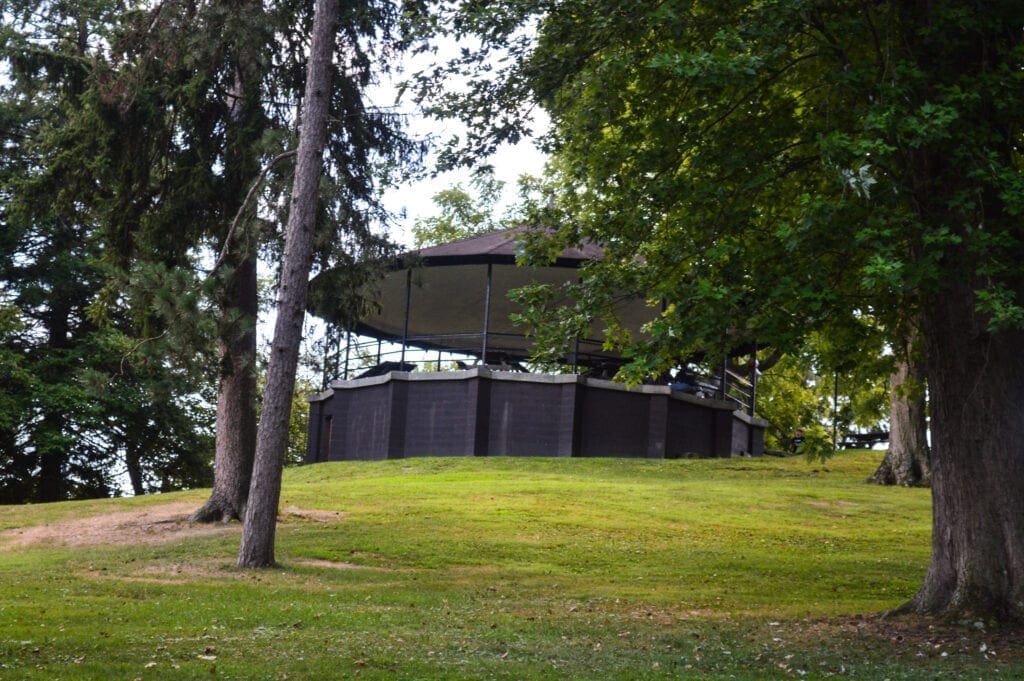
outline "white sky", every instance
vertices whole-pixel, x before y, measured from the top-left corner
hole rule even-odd
[[[368,100],[380,107],[397,107],[409,116],[409,130],[415,136],[430,136],[441,143],[456,135],[465,138],[464,128],[459,121],[441,121],[420,115],[411,101],[397,101],[397,85],[407,74],[427,68],[433,64],[449,60],[458,54],[459,45],[453,42],[437,46],[437,52],[409,58],[392,80],[382,83],[368,92]],[[396,228],[391,235],[394,241],[411,247],[411,227],[416,219],[436,215],[437,211],[431,200],[435,194],[458,183],[467,186],[471,176],[469,170],[460,170],[393,188],[385,193],[385,204],[396,217]],[[523,174],[540,175],[547,157],[535,147],[533,139],[525,139],[515,146],[505,145],[486,162],[494,167],[495,178],[505,183],[505,196],[499,207],[502,211],[515,199],[518,178]],[[548,126],[547,116],[536,106],[537,117],[532,126],[536,134],[543,134]],[[463,81],[455,79],[449,82],[452,90],[462,89]],[[426,160],[426,167],[430,172],[436,160],[436,154]]]
[[[412,246],[411,227],[416,219],[435,215],[439,212],[431,200],[435,194],[458,183],[468,188],[470,173],[467,169],[454,172],[447,172],[438,176],[402,185],[386,191],[384,195],[385,204],[396,217],[395,222],[396,226],[391,235],[394,240],[406,246]],[[513,147],[506,145],[487,161],[494,167],[496,179],[505,182],[505,195],[499,207],[502,211],[516,199],[517,180],[522,174],[540,175],[546,158],[530,141],[524,141]],[[433,163],[433,159],[428,159],[428,163]]]

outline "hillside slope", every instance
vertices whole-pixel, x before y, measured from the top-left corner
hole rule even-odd
[[[615,459],[414,459],[373,463],[331,463],[288,470],[282,497],[277,569],[243,572],[234,568],[239,525],[198,526],[185,516],[205,498],[202,490],[153,497],[0,508],[0,678],[390,678],[747,678],[843,674],[857,678],[925,678],[983,670],[1020,674],[1019,652],[1005,635],[975,625],[938,631],[916,622],[890,622],[862,616],[895,607],[912,595],[927,565],[930,517],[928,490],[882,488],[865,484],[881,453],[845,454],[822,465],[794,458],[663,461]]]

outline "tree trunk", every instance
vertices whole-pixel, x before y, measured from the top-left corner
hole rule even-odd
[[[283,462],[287,446],[288,428],[312,259],[319,184],[323,166],[323,151],[326,141],[332,77],[331,65],[338,0],[316,0],[312,40],[307,68],[303,118],[287,227],[275,326],[268,368],[267,381],[257,437],[256,454],[238,561],[238,567],[266,567],[274,564],[274,542]]]
[[[133,495],[138,496],[145,494],[141,461],[141,454],[140,447],[133,439],[129,439],[125,444],[125,464],[131,486],[132,487]]]
[[[216,444],[213,491],[207,502],[190,517],[194,522],[224,522],[242,519],[249,489],[255,445],[256,415],[256,338],[255,323],[258,305],[256,258],[250,255],[240,257],[229,255],[228,264],[236,267],[231,279],[229,300],[233,300],[233,305],[222,305],[222,317],[238,317],[228,331],[223,332],[218,342],[221,361],[221,375],[218,388],[215,431]]]
[[[218,340],[221,369],[216,413],[214,486],[209,500],[190,517],[195,522],[224,522],[242,519],[250,484],[256,437],[256,385],[257,341],[255,328],[258,314],[257,237],[245,230],[233,235],[231,227],[239,217],[236,213],[244,207],[249,184],[259,173],[259,161],[254,149],[263,129],[257,57],[251,45],[235,45],[238,61],[234,70],[234,81],[228,93],[229,111],[225,155],[224,243],[220,244],[224,267],[231,272],[221,296],[220,311],[222,326]],[[235,12],[237,3],[225,2],[226,6]]]
[[[975,310],[974,286],[968,280],[948,284],[926,312],[924,328],[927,358],[927,374],[932,414],[932,445],[933,532],[931,562],[922,588],[904,610],[956,619],[979,618],[1006,621],[1024,621],[1024,420],[1019,409],[1024,402],[1024,331],[989,332],[986,319]]]
[[[67,499],[68,493],[65,477],[65,462],[66,456],[63,451],[63,447],[55,448],[49,448],[39,447],[39,472],[33,502],[40,503],[63,501]],[[51,436],[56,441],[60,441],[59,433],[63,430],[64,425],[61,417],[52,415],[44,418],[43,423],[44,427],[43,432]]]
[[[930,455],[927,437],[927,428],[925,386],[926,380],[924,367],[913,353],[917,350],[909,342],[890,379],[890,423],[889,448],[885,457],[868,482],[882,485],[929,486],[931,473]]]

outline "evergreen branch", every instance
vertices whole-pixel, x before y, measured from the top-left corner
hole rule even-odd
[[[167,335],[170,329],[165,329],[163,332],[155,336],[144,338],[135,343],[132,347],[123,354],[120,363],[118,376],[125,376],[125,366],[129,357],[145,344],[159,339]]]
[[[11,54],[26,55],[34,55],[75,62],[85,65],[92,65],[92,59],[83,55],[56,51],[39,47],[25,45],[16,47],[10,50]]]
[[[223,247],[208,276],[212,276],[227,257],[233,236],[244,214],[257,190],[264,180],[271,169],[280,161],[296,154],[296,149],[282,153],[273,158],[263,169],[251,186],[236,214],[225,237]]]

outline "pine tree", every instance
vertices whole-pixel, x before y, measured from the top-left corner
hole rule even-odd
[[[113,210],[125,185],[134,180],[113,167],[124,140],[103,121],[103,78],[108,68],[104,46],[115,39],[121,7],[115,3],[8,2],[2,7],[6,17],[0,59],[8,77],[0,94],[5,152],[0,168],[2,240],[0,244],[0,275],[4,292],[3,372],[12,378],[9,406],[0,428],[3,453],[2,489],[5,501],[46,501],[121,493],[122,483],[115,471],[127,465],[140,473],[132,482],[136,491],[199,484],[206,466],[203,407],[193,399],[196,374],[176,372],[154,352],[145,368],[131,350],[142,344],[133,321],[124,314],[124,301],[103,305],[104,286],[108,280],[106,238],[138,213],[127,206]],[[124,217],[115,225],[108,220],[114,212]]]
[[[317,0],[307,70],[303,121],[297,157],[297,165],[291,198],[275,326],[269,362],[267,386],[260,419],[250,503],[247,507],[238,562],[239,567],[266,567],[274,564],[274,539],[282,471],[287,445],[289,420],[306,305],[309,275],[312,262],[320,178],[327,135],[334,48],[334,23],[337,18],[338,0]]]

